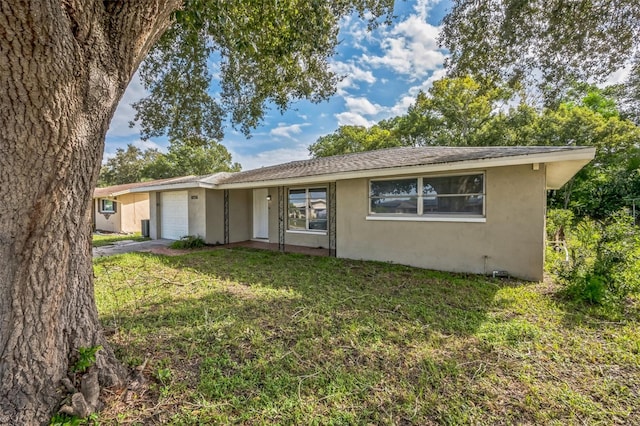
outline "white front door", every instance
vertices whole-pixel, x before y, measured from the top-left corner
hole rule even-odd
[[[268,226],[268,216],[269,202],[267,199],[268,193],[268,189],[253,189],[253,238],[260,239],[269,239]]]

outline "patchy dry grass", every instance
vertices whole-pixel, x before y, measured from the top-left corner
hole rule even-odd
[[[151,239],[147,237],[142,237],[140,233],[128,234],[96,234],[94,233],[92,237],[93,247],[100,247],[108,245],[113,244],[119,241],[129,240],[136,241],[145,241]]]
[[[417,424],[640,424],[640,331],[637,305],[616,321],[606,321],[563,303],[555,297],[555,286],[488,279],[483,277],[441,273],[394,265],[240,249],[229,249],[168,257],[140,253],[95,259],[97,301],[104,326],[113,331],[110,339],[121,359],[132,367],[144,364],[151,385],[136,393],[105,394],[107,405],[99,420],[107,424]]]

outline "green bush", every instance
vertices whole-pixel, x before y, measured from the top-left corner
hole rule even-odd
[[[629,294],[640,291],[640,233],[634,224],[633,219],[628,213],[621,211],[601,221],[585,218],[566,234],[569,254],[569,262],[556,262],[553,269],[566,289],[565,293],[572,299],[598,305],[622,302]]]
[[[170,245],[170,248],[177,249],[192,249],[204,247],[206,244],[202,238],[198,236],[185,236],[180,239],[174,242]]]

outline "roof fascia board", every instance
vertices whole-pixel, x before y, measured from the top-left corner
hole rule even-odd
[[[199,181],[194,182],[190,182],[171,184],[150,186],[146,186],[133,189],[129,192],[141,193],[139,192],[147,192],[158,191],[171,190],[188,189],[201,188],[212,189],[217,188],[215,184],[206,183]]]
[[[235,189],[269,187],[287,185],[295,185],[320,182],[327,182],[350,179],[412,174],[421,173],[441,172],[509,166],[537,163],[552,163],[577,160],[583,160],[587,163],[595,156],[595,147],[585,147],[584,149],[565,151],[558,151],[550,153],[543,153],[465,161],[414,166],[405,166],[377,169],[368,169],[364,170],[280,179],[275,179],[264,181],[252,181],[239,183],[221,184],[215,186],[216,189]]]
[[[112,197],[116,197],[122,195],[129,194],[127,193],[134,192],[130,189],[129,189],[121,191],[115,192],[114,192],[103,195],[93,195],[93,198],[103,198],[107,199]]]

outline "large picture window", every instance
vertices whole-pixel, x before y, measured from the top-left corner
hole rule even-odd
[[[483,173],[443,176],[428,176],[381,180],[371,180],[370,185],[370,214],[385,216],[417,216],[430,217],[443,216],[480,217],[484,216],[484,206],[485,194]]]
[[[115,213],[117,208],[117,206],[116,208],[117,202],[107,199],[101,199],[100,202],[100,212],[103,213]]]
[[[326,188],[301,188],[299,189],[290,189],[288,195],[288,229],[295,231],[327,231],[327,192]]]

